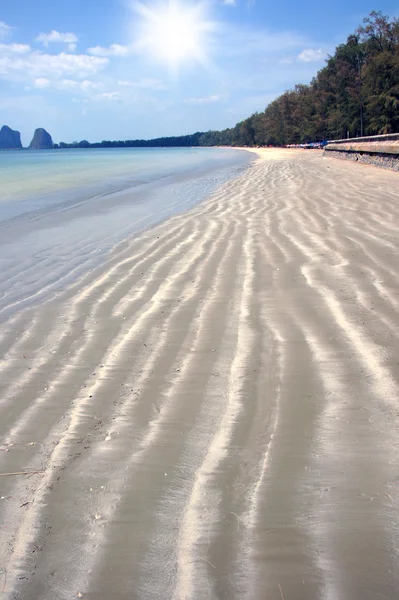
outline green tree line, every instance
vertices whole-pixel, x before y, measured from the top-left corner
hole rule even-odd
[[[144,140],[140,139],[136,140],[121,140],[117,141],[103,140],[102,142],[94,143],[89,143],[86,139],[79,142],[66,143],[62,142],[53,146],[56,148],[93,148],[134,147],[184,147],[201,146],[200,140],[203,135],[203,132],[198,132],[194,134],[184,136],[166,137],[149,140]]]
[[[296,85],[293,90],[288,90],[266,107],[264,112],[255,114],[231,128],[221,132],[213,131],[204,134],[200,140],[202,145],[278,145],[295,144],[332,139],[347,138],[348,132],[351,137],[399,132],[399,19],[391,19],[380,12],[373,11],[354,34],[350,35],[345,43],[338,46],[333,56],[329,56],[326,63],[309,85]]]

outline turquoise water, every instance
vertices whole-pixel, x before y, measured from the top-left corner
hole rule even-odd
[[[71,149],[51,151],[1,151],[0,157],[0,319],[30,303],[46,299],[87,270],[106,260],[106,256],[117,243],[156,223],[193,206],[225,181],[235,176],[252,161],[252,155],[246,152],[223,149],[190,148],[182,149]]]
[[[244,153],[220,149],[189,148],[185,149],[116,149],[77,149],[50,151],[6,151],[0,152],[0,219],[27,211],[32,207],[46,208],[66,199],[75,199],[118,191],[171,176],[181,175],[198,170],[222,168],[239,163],[238,154],[243,161]]]

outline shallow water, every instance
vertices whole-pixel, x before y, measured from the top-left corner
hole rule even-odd
[[[104,253],[108,253],[115,245],[138,231],[185,210],[197,203],[223,182],[233,177],[253,159],[250,153],[220,149],[81,149],[33,152],[0,152],[0,317],[4,317],[33,301],[43,300],[60,289],[73,279],[99,263]]]

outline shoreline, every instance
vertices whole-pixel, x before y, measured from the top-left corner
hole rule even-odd
[[[372,170],[342,161],[328,161],[314,153],[266,150],[242,175],[225,183],[201,203],[117,246],[105,269],[94,269],[43,306],[33,306],[7,320],[0,333],[0,473],[22,473],[1,477],[0,524],[0,588],[5,599],[125,598],[220,598],[258,600],[266,598],[312,598],[375,598],[378,592],[392,598],[399,584],[396,496],[399,443],[397,419],[399,337],[397,331],[399,276],[396,223],[399,213],[392,172]]]
[[[97,268],[112,255],[114,248],[177,214],[181,214],[205,200],[217,187],[236,177],[251,163],[247,160],[234,164],[206,165],[165,176],[149,181],[141,181],[139,185],[85,194],[79,196],[72,190],[69,197],[64,191],[59,198],[65,198],[61,203],[56,194],[48,194],[49,198],[56,198],[46,205],[35,209],[36,200],[32,199],[33,209],[26,208],[27,202],[21,202],[21,209],[28,212],[4,218],[0,224],[1,238],[0,261],[4,266],[0,286],[0,320],[4,314],[11,316],[18,307],[30,306],[31,302],[46,301],[61,292],[64,285],[73,283],[89,270]],[[33,251],[37,265],[35,278],[35,265],[30,257]]]

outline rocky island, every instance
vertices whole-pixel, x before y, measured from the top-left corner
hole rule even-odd
[[[5,125],[0,129],[0,150],[22,149],[21,136],[20,132],[12,129],[9,126]],[[39,128],[35,130],[31,143],[30,142],[29,149],[41,150],[42,149],[53,149],[54,147],[53,141],[51,135],[43,128]]]
[[[38,149],[36,150],[45,149],[53,149],[53,143],[51,135],[43,128],[37,128],[35,132],[31,142],[29,146],[30,149]]]
[[[13,130],[9,126],[4,125],[0,131],[0,149],[22,149],[21,136],[19,131]]]

